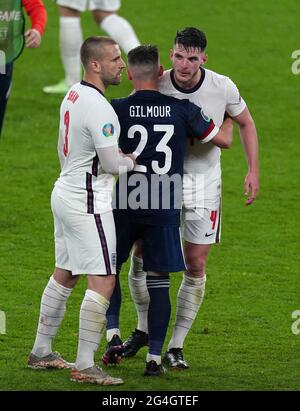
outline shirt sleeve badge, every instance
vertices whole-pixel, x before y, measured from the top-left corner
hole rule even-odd
[[[206,122],[210,122],[211,120],[210,116],[205,113],[203,109],[201,109],[201,114],[203,118]]]
[[[113,136],[114,132],[114,128],[113,124],[109,123],[108,123],[103,126],[102,131],[103,135],[108,138],[109,137]]]

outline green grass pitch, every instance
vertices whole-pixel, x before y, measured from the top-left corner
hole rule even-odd
[[[111,374],[125,379],[125,386],[110,388],[71,384],[68,372],[38,372],[26,369],[26,360],[34,341],[42,291],[54,267],[53,226],[50,205],[50,194],[59,170],[56,148],[60,97],[43,95],[42,87],[63,78],[58,49],[58,19],[55,3],[45,0],[49,16],[47,30],[40,50],[25,50],[15,65],[13,88],[6,116],[0,150],[0,310],[7,314],[6,334],[0,334],[0,390],[97,390],[102,391],[171,390],[299,390],[300,351],[300,337],[292,333],[292,311],[300,310],[299,241],[299,151],[300,75],[292,75],[292,51],[300,49],[299,24],[299,0],[257,0],[216,0],[212,2],[195,0],[154,0],[150,1],[124,0],[121,14],[132,22],[142,42],[158,44],[164,66],[169,67],[168,53],[177,29],[193,25],[202,28],[208,35],[208,68],[229,76],[236,82],[255,119],[260,139],[261,191],[258,200],[250,207],[244,207],[243,186],[247,166],[237,131],[233,148],[222,155],[223,181],[223,212],[222,245],[213,247],[207,266],[207,291],[202,308],[185,343],[185,354],[191,369],[181,373],[170,372],[161,378],[143,379],[142,375],[146,351],[142,350],[135,359],[123,361],[119,367],[110,369]],[[69,359],[74,359],[77,348],[78,314],[85,285],[83,277],[69,300],[67,313],[53,347]],[[127,266],[122,271],[123,299],[121,321],[123,338],[135,327],[135,313],[128,291],[126,274]],[[121,86],[107,89],[108,98],[127,95],[131,89],[125,75]],[[100,33],[88,12],[83,14],[82,20],[85,36]],[[172,317],[173,322],[176,294],[181,278],[181,273],[171,277]],[[103,340],[97,358],[103,353]]]

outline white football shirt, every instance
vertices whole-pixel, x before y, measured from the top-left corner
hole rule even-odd
[[[120,125],[116,113],[104,96],[97,88],[90,84],[83,81],[74,85],[68,92],[61,104],[58,149],[58,153],[63,165],[60,175],[55,184],[55,188],[69,203],[70,207],[81,212],[94,214],[103,213],[111,210],[112,192],[114,185],[114,177],[110,174],[106,174],[101,166],[95,148],[103,148],[117,145],[120,132]]]
[[[166,70],[160,80],[159,90],[164,94],[181,99],[188,99],[203,109],[206,115],[212,118],[215,124],[220,127],[223,122],[225,110],[231,116],[237,116],[245,109],[246,104],[241,97],[237,88],[230,78],[227,77],[201,67],[201,78],[198,84],[194,88],[186,90],[178,86],[174,80],[173,70]],[[220,196],[221,186],[221,170],[220,159],[221,149],[210,142],[206,144],[199,144],[196,140],[193,144],[187,146],[185,157],[184,170],[184,174],[201,174],[202,178],[198,180],[203,183],[195,189],[202,192],[196,196],[207,206],[216,201],[216,197]]]

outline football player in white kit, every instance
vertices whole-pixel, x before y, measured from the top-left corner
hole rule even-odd
[[[28,366],[34,369],[53,368],[72,368],[59,354],[53,352],[51,344],[64,315],[67,300],[81,273],[87,275],[87,288],[80,310],[79,335],[77,358],[71,373],[71,381],[111,385],[124,383],[120,378],[110,377],[94,364],[94,355],[99,345],[106,322],[106,312],[115,283],[116,265],[116,246],[115,227],[112,212],[112,192],[114,184],[113,174],[118,174],[121,166],[124,172],[132,170],[135,164],[132,156],[119,154],[118,141],[120,126],[116,113],[104,97],[106,86],[119,84],[121,73],[125,66],[119,47],[114,40],[107,37],[89,37],[81,46],[81,58],[85,73],[83,81],[74,85],[65,97],[61,105],[58,150],[61,167],[61,172],[52,193],[51,201],[55,230],[55,270],[43,293],[37,334],[34,346],[28,360]]]
[[[190,367],[183,357],[183,342],[191,327],[203,300],[206,280],[205,267],[211,245],[220,241],[221,231],[221,178],[220,149],[212,144],[197,145],[192,142],[187,149],[184,170],[185,174],[183,198],[184,202],[182,213],[182,234],[185,241],[184,251],[187,270],[184,274],[177,298],[177,308],[175,322],[171,339],[164,357],[164,363],[172,369],[185,369]],[[202,107],[218,127],[222,124],[225,113],[231,117],[239,127],[241,137],[248,163],[248,172],[245,179],[244,191],[247,196],[246,204],[250,205],[255,200],[259,187],[258,160],[258,143],[255,125],[247,107],[236,86],[230,78],[202,67],[207,60],[205,51],[207,43],[205,34],[196,28],[186,28],[177,33],[170,55],[174,69],[165,71],[160,83],[160,92],[181,99],[187,99]],[[146,291],[141,249],[137,247],[132,257],[129,275],[129,284],[136,307],[138,316],[137,328],[124,344],[125,356],[133,356],[142,346],[147,344],[147,308],[149,298]]]
[[[121,48],[126,54],[133,48],[139,45],[139,41],[133,28],[129,22],[123,17],[119,16],[117,13],[121,6],[121,0],[57,0],[59,11],[59,40],[60,52],[65,74],[65,78],[56,84],[44,87],[43,91],[48,94],[65,94],[69,87],[81,80],[80,47],[83,41],[83,37],[80,19],[80,13],[86,10],[91,10],[94,19],[97,25],[119,44]]]

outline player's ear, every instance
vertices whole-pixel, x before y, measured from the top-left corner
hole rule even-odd
[[[96,60],[91,60],[90,62],[90,66],[92,70],[98,73],[102,72],[101,71],[101,67],[100,63]]]
[[[129,81],[132,81],[133,77],[132,79],[132,74],[130,70],[131,69],[127,69],[127,76]]]
[[[203,64],[207,63],[208,59],[208,55],[206,54],[204,54],[203,57],[203,63],[201,64]]]
[[[170,49],[169,56],[172,61],[173,59],[174,53],[173,49]]]
[[[159,68],[159,73],[158,74],[160,78],[163,74],[164,72],[164,68],[161,64]]]

